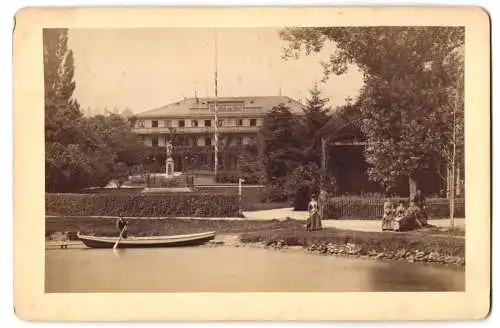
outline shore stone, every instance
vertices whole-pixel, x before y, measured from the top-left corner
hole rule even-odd
[[[400,257],[404,257],[406,254],[406,250],[404,249],[400,249],[402,250],[397,251],[396,256]]]
[[[275,249],[287,248],[294,249],[302,249],[309,253],[320,255],[351,256],[355,256],[359,258],[369,258],[379,260],[405,260],[410,263],[419,262],[423,262],[456,265],[465,265],[465,258],[458,256],[453,256],[441,254],[435,251],[427,252],[420,250],[411,250],[401,249],[393,251],[383,252],[373,250],[366,250],[362,251],[362,248],[352,243],[340,244],[326,243],[312,244],[300,246],[289,246],[282,240],[271,242],[272,243],[260,243],[259,247],[266,248],[266,249],[271,247]],[[239,247],[241,246],[236,244],[231,246]]]

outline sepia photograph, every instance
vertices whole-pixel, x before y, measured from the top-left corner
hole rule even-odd
[[[489,160],[489,153],[468,152],[474,145],[466,145],[470,116],[466,114],[469,93],[466,80],[467,14],[464,10],[464,24],[316,24],[311,20],[302,23],[213,26],[77,26],[52,24],[39,28],[39,53],[31,55],[42,61],[43,75],[35,82],[43,97],[38,115],[43,123],[43,139],[39,141],[45,164],[39,163],[44,187],[36,197],[43,197],[44,212],[36,214],[44,229],[43,266],[43,295],[137,294],[222,293],[259,293],[263,298],[274,293],[323,293],[334,298],[336,293],[419,292],[465,293],[468,289],[469,261],[467,242],[474,225],[483,224],[482,237],[488,241],[490,216],[473,215],[474,208],[488,213],[488,186],[483,185],[483,202],[471,209],[469,198],[479,195],[466,186],[471,180],[482,181],[470,160]],[[475,132],[487,135],[488,122],[481,123]],[[479,117],[487,117],[488,107],[476,107]],[[474,59],[488,65],[488,57]],[[473,256],[489,256],[477,249]]]

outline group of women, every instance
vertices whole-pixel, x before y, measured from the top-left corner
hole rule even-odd
[[[406,231],[421,228],[427,226],[427,215],[425,207],[425,200],[420,190],[417,190],[414,196],[410,198],[408,202],[404,201],[400,201],[396,206],[390,198],[386,200],[383,207],[382,231]],[[307,231],[322,230],[321,220],[326,216],[326,206],[327,198],[326,193],[322,190],[317,198],[314,194],[308,205],[309,217],[305,226]]]
[[[384,204],[383,212],[382,225],[382,231],[399,231],[412,230],[425,227],[427,224],[427,216],[425,208],[425,200],[420,190],[419,189],[409,201],[407,207],[404,201],[400,201],[396,207],[390,198]]]

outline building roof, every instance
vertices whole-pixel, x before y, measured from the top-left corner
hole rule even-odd
[[[141,118],[181,117],[190,116],[197,116],[211,113],[208,109],[208,103],[214,103],[215,98],[200,98],[190,97],[167,105],[162,107],[145,111],[137,114],[136,117]],[[257,97],[221,97],[217,98],[218,105],[229,102],[235,103],[238,102],[243,103],[245,109],[250,109],[254,113],[265,113],[270,111],[273,107],[278,105],[281,103],[288,107],[293,114],[303,114],[303,110],[304,106],[300,103],[286,96],[259,96]],[[228,112],[227,115],[238,114],[238,112]]]

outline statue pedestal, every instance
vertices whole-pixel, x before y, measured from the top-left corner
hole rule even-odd
[[[166,161],[166,176],[168,177],[172,177],[174,173],[174,162],[172,158],[168,158]]]

